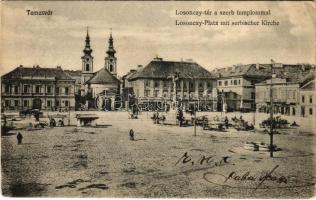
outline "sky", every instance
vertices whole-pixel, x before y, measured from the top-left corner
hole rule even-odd
[[[108,46],[108,40],[111,28],[114,40],[114,46],[117,52],[118,65],[118,73],[120,77],[138,65],[146,65],[157,55],[165,60],[178,61],[188,59],[192,59],[199,64],[209,70],[238,64],[261,63],[269,63],[272,58],[277,62],[292,64],[301,63],[310,63],[315,64],[316,56],[315,46],[316,42],[315,23],[316,4],[312,2],[274,2],[270,1],[248,2],[173,2],[148,2],[138,1],[134,2],[78,1],[59,1],[55,2],[43,1],[32,2],[12,1],[1,1],[1,56],[0,75],[7,73],[20,65],[27,66],[39,65],[43,67],[55,67],[59,65],[64,69],[81,70],[81,59],[87,25],[89,30],[94,60],[94,71],[98,70],[104,66],[104,60]],[[241,26],[237,27],[229,26],[175,26],[175,20],[204,20],[204,19],[221,21],[226,20],[234,21],[243,20],[275,20],[280,22],[280,26]],[[219,11],[240,10],[270,10],[272,15],[266,16],[183,16],[176,15],[176,11],[191,10],[207,10]],[[28,16],[25,10],[53,10],[53,16]]]

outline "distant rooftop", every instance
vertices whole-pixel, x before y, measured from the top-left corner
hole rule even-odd
[[[211,73],[204,68],[198,64],[192,61],[188,62],[189,61],[165,61],[164,62],[162,58],[156,58],[153,60],[147,65],[141,69],[137,72],[132,74],[129,78],[129,80],[133,80],[141,78],[166,78],[171,75],[172,75],[176,72],[179,72],[179,78],[214,78]]]
[[[73,78],[63,70],[60,66],[58,66],[55,68],[40,67],[40,66],[27,67],[20,65],[20,66],[16,68],[10,72],[2,76],[2,79],[17,79],[25,77],[31,77],[29,78],[40,77],[52,77],[58,80],[73,80]]]

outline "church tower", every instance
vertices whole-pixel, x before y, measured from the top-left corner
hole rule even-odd
[[[113,45],[113,41],[112,32],[110,34],[109,42],[109,46],[107,52],[106,50],[107,56],[105,58],[105,68],[112,74],[116,77],[117,77],[117,58],[115,56],[116,51],[115,50]]]
[[[88,29],[87,27],[87,33],[85,41],[85,47],[83,50],[84,55],[81,57],[82,63],[81,83],[82,87],[83,85],[83,84],[93,76],[93,58],[91,54],[93,50],[91,49],[90,44],[90,39]],[[80,88],[83,89],[85,88]]]

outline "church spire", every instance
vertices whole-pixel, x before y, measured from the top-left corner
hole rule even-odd
[[[108,43],[109,43],[108,50],[106,51],[107,55],[105,58],[105,68],[112,74],[116,77],[117,75],[117,58],[115,56],[116,51],[115,51],[113,43],[112,30],[111,28],[110,35]]]
[[[90,46],[90,40],[88,26],[87,28],[87,33],[85,41],[85,47],[83,51],[85,55],[91,55],[92,51],[91,47]]]
[[[114,48],[113,41],[112,33],[112,29],[110,29],[109,45],[108,49],[106,53],[110,56],[114,56],[116,52]]]

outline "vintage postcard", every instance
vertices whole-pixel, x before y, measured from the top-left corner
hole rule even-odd
[[[315,196],[316,152],[316,94],[315,90],[316,44],[316,1],[132,1],[1,1],[1,191],[3,197],[110,197],[121,198],[311,198]]]

